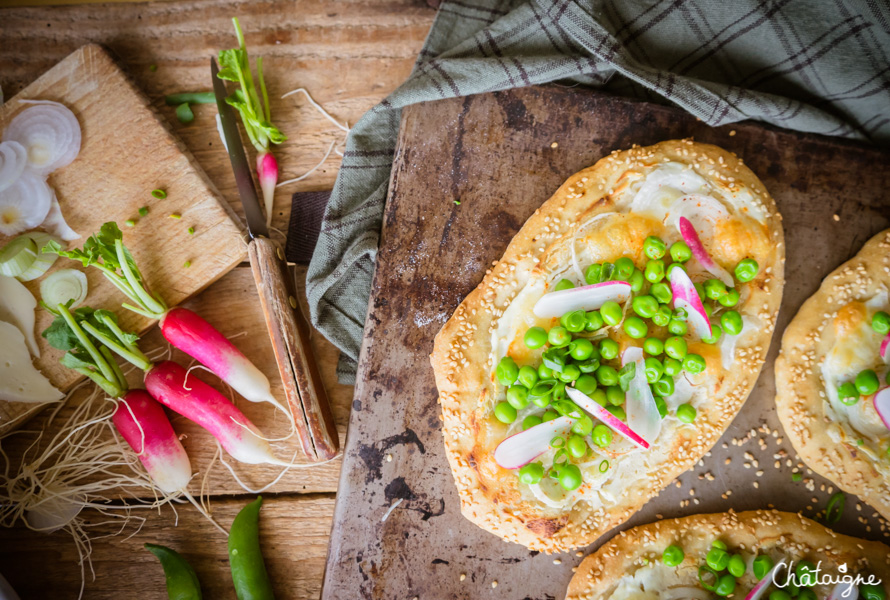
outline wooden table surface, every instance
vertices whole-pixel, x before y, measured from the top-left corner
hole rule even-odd
[[[181,125],[163,99],[166,94],[209,89],[208,60],[216,51],[236,45],[230,17],[239,16],[253,57],[263,55],[274,120],[290,139],[278,151],[283,180],[301,174],[316,164],[332,141],[343,135],[299,96],[279,100],[282,93],[304,86],[339,120],[352,123],[406,78],[436,13],[420,0],[357,0],[352,2],[196,0],[185,2],[117,3],[97,5],[0,8],[0,84],[7,99],[81,45],[95,41],[108,47],[184,142],[236,211],[242,213],[227,156],[215,135],[214,107],[198,106],[194,123]],[[170,509],[150,514],[139,534],[95,540],[92,557],[95,581],[88,580],[84,598],[165,598],[164,576],[155,559],[141,548],[146,541],[177,547],[194,565],[207,598],[233,598],[224,539],[190,506],[179,508],[178,526]],[[288,473],[286,492],[268,495],[262,512],[261,532],[266,562],[280,599],[317,598],[320,590],[340,467],[339,460],[318,468]],[[76,598],[81,583],[76,551],[67,534],[44,535],[16,528],[0,530],[0,570],[25,600],[32,598]],[[240,302],[239,310],[258,311],[248,266],[241,265],[194,300],[209,320],[232,309],[230,302]],[[352,387],[336,384],[335,369],[339,352],[316,333],[313,340],[342,439],[351,409]],[[308,179],[278,190],[273,226],[286,231],[291,192],[331,188],[340,159],[334,154]],[[251,496],[237,493],[221,476],[216,489],[231,493],[213,497],[214,515],[227,524]],[[256,349],[244,348],[265,372],[276,372],[270,350],[258,341]],[[94,533],[113,533],[99,528]]]

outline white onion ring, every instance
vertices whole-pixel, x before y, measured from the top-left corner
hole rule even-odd
[[[22,173],[27,163],[27,152],[24,146],[14,141],[5,141],[0,144],[0,192],[12,186]]]
[[[42,223],[49,212],[52,202],[53,192],[44,179],[29,173],[23,173],[12,186],[0,193],[0,233],[7,235],[14,235],[26,230],[36,227]]]
[[[28,168],[38,175],[45,175],[69,164],[77,157],[81,146],[81,128],[74,113],[62,104],[49,101],[30,101],[31,106],[22,111],[11,121],[3,135],[3,141],[16,141],[27,149]]]
[[[50,209],[45,219],[42,224],[44,228],[49,230],[51,233],[65,241],[71,241],[82,237],[68,225],[62,214],[59,202],[53,190]]]

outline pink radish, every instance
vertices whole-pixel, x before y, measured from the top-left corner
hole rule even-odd
[[[884,338],[881,343],[880,348],[880,355],[886,364],[890,364],[890,332]]]
[[[745,598],[745,600],[761,600],[765,595],[770,586],[773,584],[773,579],[780,568],[786,564],[783,560],[774,565],[772,569],[755,585]]]
[[[650,448],[649,442],[633,430],[626,424],[613,415],[595,401],[590,398],[575,388],[567,386],[566,391],[569,397],[581,408],[603,422],[624,437],[639,447],[645,450]]]
[[[687,321],[694,333],[702,339],[709,339],[713,336],[711,325],[704,307],[692,281],[684,270],[678,268],[672,270],[670,276],[670,282],[675,308],[683,309],[687,314]]]
[[[549,449],[551,442],[555,437],[568,434],[575,420],[566,416],[562,416],[540,424],[506,438],[495,449],[494,458],[498,465],[506,469],[518,469],[529,463]]]
[[[627,424],[630,429],[636,432],[651,445],[656,440],[661,428],[661,417],[649,384],[646,377],[643,350],[638,347],[629,347],[624,352],[622,358],[622,364],[634,363],[635,367],[634,377],[630,382],[626,402]]]
[[[873,404],[876,411],[887,428],[890,429],[890,387],[885,387],[873,395]]]
[[[690,221],[685,217],[680,217],[678,221],[679,229],[681,235],[696,259],[705,269],[715,277],[720,280],[728,287],[733,287],[733,280],[731,275],[724,269],[713,261],[705,249],[700,239],[698,234]]]
[[[173,361],[165,361],[152,366],[145,376],[145,384],[149,393],[166,407],[193,421],[213,434],[228,453],[238,461],[249,464],[265,463],[284,466],[290,465],[274,456],[267,441],[263,439],[260,432],[228,399],[215,389],[197,378],[193,378],[187,382],[187,370]]]
[[[279,174],[278,162],[271,152],[266,151],[258,153],[257,158],[257,174],[261,189],[263,193],[266,216],[266,222],[267,226],[271,226],[272,215],[274,200],[274,191],[278,180]]]
[[[542,318],[560,317],[567,313],[578,310],[592,311],[598,309],[607,301],[624,302],[631,296],[631,286],[625,281],[608,281],[601,283],[547,293],[534,305],[533,312],[537,317]]]

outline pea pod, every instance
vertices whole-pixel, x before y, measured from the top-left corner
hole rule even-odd
[[[202,595],[200,585],[195,571],[179,553],[165,546],[146,543],[144,547],[158,558],[164,570],[168,595],[169,600],[202,600]]]
[[[258,527],[259,513],[262,503],[262,497],[258,496],[256,500],[244,507],[235,518],[229,534],[228,545],[230,567],[238,600],[275,600],[260,548]]]

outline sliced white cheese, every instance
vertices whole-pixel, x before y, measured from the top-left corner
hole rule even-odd
[[[34,403],[44,403],[57,401],[63,398],[64,394],[53,386],[33,365],[21,331],[13,325],[0,321],[0,400],[11,402]]]
[[[31,354],[38,358],[40,357],[40,351],[34,334],[35,320],[36,299],[24,285],[15,278],[0,275],[0,320],[14,325],[23,335]]]

